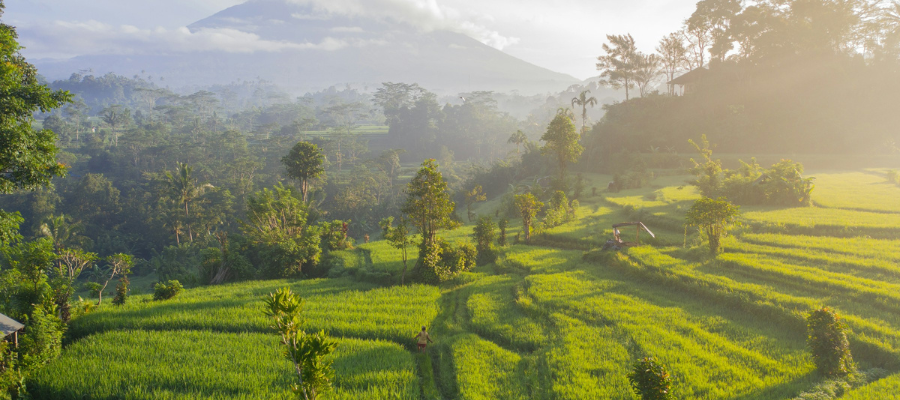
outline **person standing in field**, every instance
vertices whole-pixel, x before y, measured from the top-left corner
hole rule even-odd
[[[427,342],[433,342],[426,330],[426,326],[422,326],[422,330],[416,335],[418,349],[422,352],[424,352],[427,346]]]

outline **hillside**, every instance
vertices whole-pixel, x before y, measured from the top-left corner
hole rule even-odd
[[[137,47],[130,55],[97,54],[81,56],[65,61],[36,60],[39,71],[51,80],[66,78],[75,71],[91,69],[97,74],[109,72],[130,76],[145,71],[154,76],[162,76],[171,88],[206,86],[259,78],[272,82],[293,93],[317,90],[341,83],[353,83],[377,87],[382,82],[414,82],[440,93],[455,93],[474,90],[518,91],[524,93],[538,93],[561,90],[580,81],[572,77],[545,69],[518,59],[463,34],[446,30],[422,31],[408,25],[389,20],[314,13],[314,9],[284,0],[255,0],[229,8],[189,26],[191,32],[233,30],[257,35],[260,39],[285,46],[281,51],[228,52],[223,51],[187,52],[150,52]]]
[[[684,212],[698,196],[695,189],[683,186],[684,176],[662,176],[650,187],[581,198],[580,219],[551,229],[531,242],[503,246],[499,262],[477,268],[442,286],[381,286],[394,281],[402,266],[397,252],[379,240],[339,253],[344,267],[331,270],[329,279],[293,281],[259,281],[193,289],[170,301],[152,302],[147,295],[135,296],[126,307],[110,306],[72,321],[71,342],[60,357],[28,383],[37,398],[194,398],[279,398],[285,395],[291,367],[277,355],[277,339],[261,313],[262,296],[287,284],[306,298],[307,330],[326,329],[341,342],[335,358],[335,398],[556,399],[631,399],[626,373],[636,358],[655,355],[675,376],[675,397],[685,399],[895,398],[900,380],[900,323],[897,319],[900,251],[896,227],[900,221],[894,201],[900,188],[885,181],[882,169],[812,174],[821,180],[810,208],[747,207],[744,211],[744,227],[726,241],[726,252],[710,259],[681,228]],[[826,380],[817,374],[806,347],[805,314],[824,305],[837,309],[851,329],[850,343],[861,373],[842,380]],[[595,250],[611,235],[611,223],[640,219],[657,234],[644,245],[616,253]],[[412,335],[424,323],[436,341],[425,356],[415,353]],[[444,234],[449,240],[471,236],[470,225]],[[849,191],[867,194],[865,203],[843,195]],[[476,211],[489,214],[499,202],[489,201]],[[607,176],[589,175],[593,183],[609,181]],[[128,349],[159,349],[150,353]],[[521,228],[514,222],[511,237]]]

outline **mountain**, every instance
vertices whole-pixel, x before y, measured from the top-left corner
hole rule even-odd
[[[259,78],[276,84],[292,92],[301,92],[346,83],[377,86],[386,81],[416,83],[435,92],[452,93],[475,90],[518,91],[526,94],[561,90],[580,81],[568,75],[554,72],[518,59],[463,34],[447,30],[421,31],[407,24],[387,19],[321,13],[309,7],[291,3],[287,0],[254,0],[227,9],[188,26],[192,33],[240,31],[256,35],[267,43],[285,47],[279,51],[260,51],[244,53],[222,51],[143,53],[139,47],[131,55],[106,54],[86,55],[63,61],[35,60],[41,74],[52,80],[64,78],[79,70],[92,69],[95,74],[110,72],[128,76],[142,72],[163,78],[170,87],[197,87]]]

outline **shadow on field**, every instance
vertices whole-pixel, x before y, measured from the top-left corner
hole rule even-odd
[[[731,400],[753,400],[757,399],[788,398],[792,398],[804,391],[810,389],[818,383],[822,379],[817,372],[812,371],[793,380],[752,392],[736,397],[731,398]]]

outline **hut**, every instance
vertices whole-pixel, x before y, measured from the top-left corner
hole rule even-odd
[[[696,88],[697,84],[703,80],[708,74],[709,70],[703,67],[699,67],[681,75],[666,83],[672,86],[681,86],[681,96],[692,92]]]
[[[24,329],[24,325],[12,319],[5,315],[0,314],[0,335],[0,339],[5,339],[11,335],[13,339],[12,339],[16,347],[18,347],[18,332]]]

